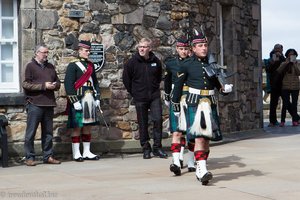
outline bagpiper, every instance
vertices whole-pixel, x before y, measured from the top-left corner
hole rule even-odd
[[[186,133],[185,116],[184,109],[181,110],[181,119],[183,119],[183,124],[182,122],[178,130],[180,120],[174,115],[174,111],[172,106],[170,106],[170,98],[172,95],[172,90],[174,87],[174,83],[177,77],[177,73],[184,60],[189,57],[190,50],[190,46],[188,38],[186,36],[182,36],[177,40],[176,44],[176,48],[177,56],[166,59],[165,64],[166,68],[165,73],[164,87],[164,91],[165,103],[168,108],[169,106],[169,120],[170,132],[172,135],[172,142],[171,146],[172,156],[172,163],[170,166],[170,171],[172,172],[177,176],[181,175],[181,168],[183,168],[183,157],[184,151],[186,144],[186,140],[184,134]],[[188,171],[191,172],[195,171],[194,158],[194,152],[193,154],[194,144],[190,140],[188,143],[187,163],[188,167]],[[186,108],[185,98],[188,90],[188,86],[184,86],[182,91],[181,104],[182,108]]]
[[[231,92],[233,85],[231,84],[224,83],[224,78],[221,82],[220,79],[216,63],[209,63],[208,48],[208,41],[203,31],[195,31],[195,34],[192,38],[191,46],[192,45],[193,56],[183,62],[179,72],[178,71],[173,91],[172,104],[175,114],[175,115],[179,116],[180,108],[180,101],[184,84],[188,87],[188,93],[186,98],[187,108],[187,114],[186,118],[187,126],[187,137],[195,140],[194,154],[196,162],[196,177],[203,185],[207,185],[213,176],[212,173],[207,170],[206,163],[210,152],[209,145],[210,140],[213,139],[215,134],[220,134],[219,127],[219,122],[215,94],[216,90],[225,95]]]

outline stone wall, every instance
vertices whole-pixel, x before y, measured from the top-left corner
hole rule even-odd
[[[22,77],[26,63],[32,57],[34,45],[43,42],[50,48],[49,61],[55,64],[60,79],[63,83],[67,64],[76,56],[74,49],[79,38],[92,38],[105,46],[105,63],[102,69],[97,74],[101,89],[101,101],[105,119],[111,127],[109,133],[103,125],[94,127],[93,133],[94,140],[106,139],[111,140],[120,139],[131,140],[138,137],[135,110],[130,97],[123,86],[121,76],[124,64],[133,53],[138,40],[143,37],[149,37],[155,40],[155,53],[162,60],[174,53],[174,46],[176,38],[182,34],[190,31],[192,27],[199,27],[202,23],[209,40],[210,51],[218,56],[219,61],[221,56],[220,47],[220,14],[223,19],[224,55],[224,62],[228,67],[228,71],[236,73],[229,79],[234,85],[234,92],[226,97],[220,97],[219,109],[221,118],[222,128],[225,133],[239,131],[257,129],[262,127],[261,73],[261,40],[260,17],[260,0],[243,1],[235,0],[231,1],[227,0],[184,0],[180,1],[174,0],[25,0],[20,2],[19,12],[20,58]],[[1,104],[0,112],[5,114],[9,119],[10,123],[8,130],[10,141],[23,141],[26,124],[26,115],[23,105]],[[63,86],[56,94],[58,106],[55,110],[54,136],[56,141],[70,141],[70,136],[65,127],[67,117],[63,114],[66,103],[66,94]],[[75,11],[83,17],[69,17],[70,11]],[[167,111],[164,106],[165,130],[167,132]],[[36,138],[40,138],[39,130]],[[6,95],[8,99],[12,96]]]

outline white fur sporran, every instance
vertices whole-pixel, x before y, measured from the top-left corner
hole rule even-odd
[[[212,116],[211,101],[207,98],[202,98],[199,103],[197,109],[195,116],[194,121],[190,129],[190,133],[196,136],[203,136],[208,138],[212,138],[212,119],[211,121]],[[201,122],[205,122],[205,126],[201,125]]]
[[[83,111],[82,109],[83,115],[83,119],[82,117],[83,123],[87,124],[88,123],[92,123],[96,122],[96,107],[95,100],[91,91],[86,91],[82,99],[82,105]]]

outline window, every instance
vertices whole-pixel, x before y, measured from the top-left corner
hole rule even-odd
[[[0,3],[0,93],[15,93],[20,91],[19,80],[19,68],[18,47],[18,38],[17,23],[18,25],[17,16],[17,0],[1,0]]]

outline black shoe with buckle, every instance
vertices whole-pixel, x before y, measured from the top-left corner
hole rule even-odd
[[[159,148],[160,149],[153,149],[153,155],[161,158],[167,158],[168,156],[163,150]]]

